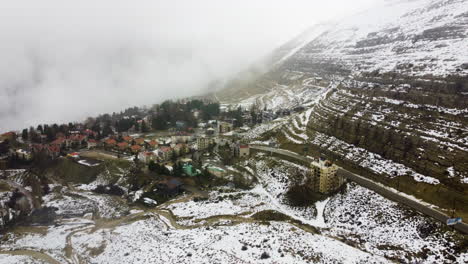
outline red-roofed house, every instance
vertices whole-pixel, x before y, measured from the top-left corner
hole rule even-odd
[[[87,148],[89,149],[97,147],[98,143],[98,141],[94,139],[89,139],[87,142]]]
[[[139,153],[137,152],[141,151],[142,147],[138,145],[132,145],[130,148],[133,153]]]
[[[116,146],[117,143],[115,139],[110,138],[110,139],[105,140],[104,143],[106,147],[110,147],[111,148],[115,146]]]
[[[76,134],[72,134],[69,138],[69,139],[71,142],[72,147],[78,147],[82,146],[86,143],[87,137],[86,135]]]
[[[173,150],[172,148],[165,146],[163,146],[158,149],[159,157],[161,157],[162,160],[169,160],[172,156]]]
[[[144,144],[145,142],[146,141],[142,138],[138,138],[134,139],[134,141],[136,145],[140,145],[140,146]]]
[[[56,139],[49,144],[54,145],[55,145],[59,147],[59,148],[63,148],[67,147],[67,142],[66,138],[62,137]]]
[[[173,149],[177,156],[181,155],[187,153],[188,149],[187,145],[185,144],[179,143],[175,145]]]
[[[0,135],[0,140],[4,140],[7,139],[11,141],[15,139],[16,139],[16,133],[11,131],[12,132],[7,132],[3,134]]]
[[[155,140],[150,140],[152,141],[148,141],[144,142],[146,143],[146,148],[150,150],[153,150],[157,148],[158,146],[158,142]]]
[[[120,151],[124,151],[128,148],[129,144],[126,142],[121,142],[117,144],[117,146]]]
[[[60,156],[60,148],[56,145],[50,145],[46,147],[46,152],[50,157],[54,159]]]
[[[156,156],[154,152],[144,151],[146,152],[140,152],[138,156],[139,160],[140,160],[145,163],[150,163],[148,162],[156,160]]]
[[[133,139],[131,136],[125,136],[121,138],[126,142],[130,143]]]

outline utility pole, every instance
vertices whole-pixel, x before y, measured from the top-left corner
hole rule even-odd
[[[451,218],[454,218],[455,214],[455,198],[453,198],[453,205]]]
[[[451,218],[453,219],[455,215],[455,196],[453,199],[453,206]],[[452,227],[452,231],[454,231],[454,224]]]

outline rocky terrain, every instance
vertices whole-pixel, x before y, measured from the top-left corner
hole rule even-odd
[[[325,155],[348,168],[448,209],[453,209],[454,199],[459,214],[467,216],[468,198],[468,48],[468,2],[461,0],[417,0],[413,1],[387,1],[382,5],[338,22],[317,25],[273,53],[269,71],[254,78],[250,77],[243,83],[237,80],[227,85],[216,94],[219,99],[245,106],[256,104],[276,109],[303,106],[307,109],[304,113],[280,124],[248,137],[261,141],[273,139],[283,143],[283,147],[302,152],[300,145],[314,146],[309,148],[311,155]],[[251,91],[249,95],[242,93],[233,99],[231,93],[236,90],[241,91]]]

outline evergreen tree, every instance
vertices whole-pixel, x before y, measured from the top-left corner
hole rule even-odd
[[[152,160],[151,160],[148,165],[148,168],[149,170],[154,172],[157,171],[157,167],[156,163]]]
[[[148,132],[148,128],[145,121],[143,120],[141,124],[141,131],[142,133],[146,133]]]
[[[106,137],[113,134],[113,132],[111,128],[110,122],[106,122],[106,124],[104,126],[102,134],[103,137]]]
[[[140,125],[137,121],[134,126],[135,130],[136,131],[140,131]]]
[[[23,129],[22,132],[22,138],[23,140],[27,140],[28,138],[28,130],[27,129]]]
[[[177,160],[177,155],[175,151],[172,151],[171,160],[174,162],[178,161]]]
[[[42,125],[38,125],[36,130],[42,134],[43,133],[44,133]]]
[[[40,143],[40,138],[38,134],[34,129],[35,128],[31,127],[29,129],[29,137],[32,142],[36,143]]]

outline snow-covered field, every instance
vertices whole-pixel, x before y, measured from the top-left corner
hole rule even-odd
[[[89,248],[95,248],[105,244],[105,248],[100,255],[90,258],[92,262],[99,263],[279,263],[299,263],[314,262],[331,263],[386,263],[384,259],[361,251],[333,239],[308,233],[289,224],[274,222],[268,225],[257,223],[232,225],[224,223],[208,228],[203,227],[183,230],[173,229],[155,217],[135,222],[129,225],[119,227],[113,230],[103,230],[99,233],[91,234],[80,234],[73,239],[80,253],[85,254],[89,252]],[[262,260],[261,255],[266,253],[268,257]]]
[[[426,217],[385,198],[369,190],[354,184],[349,184],[346,193],[338,194],[329,200],[326,208],[324,217],[330,228],[326,233],[334,236],[338,236],[360,244],[370,252],[406,263],[435,263],[439,262],[466,263],[468,259],[468,255],[466,251],[462,254],[454,254],[455,240],[461,237],[455,238],[451,232],[441,231],[443,224],[432,219]]]
[[[191,195],[181,196],[169,203],[143,210],[127,206],[125,202],[106,195],[97,195],[84,189],[74,191],[66,190],[45,196],[45,205],[58,207],[58,214],[68,211],[78,211],[88,207],[99,213],[93,218],[88,216],[59,219],[56,225],[46,227],[36,226],[16,229],[2,238],[0,263],[39,263],[45,258],[51,258],[59,263],[164,263],[388,263],[392,262],[421,263],[465,263],[468,257],[466,253],[460,254],[459,244],[460,237],[442,228],[441,224],[390,201],[373,192],[353,184],[348,185],[345,192],[337,194],[312,206],[299,208],[288,205],[285,194],[291,184],[304,181],[306,176],[306,167],[260,154],[240,165],[257,177],[255,187],[243,190],[228,186],[217,187],[210,191],[207,199],[193,200]],[[252,216],[267,210],[275,211],[287,216],[292,220],[278,221],[258,220]],[[9,250],[23,250],[14,252],[23,256],[8,254]]]
[[[45,264],[49,262],[39,260],[35,258],[29,256],[15,255],[6,254],[0,253],[0,263],[13,263],[32,264]]]
[[[52,192],[44,197],[44,206],[53,207],[57,208],[56,214],[65,216],[70,215],[83,215],[88,213],[92,213],[97,216],[104,218],[118,218],[123,216],[129,212],[129,207],[116,197],[108,195],[99,195],[88,191],[74,192],[64,189],[60,193]]]

